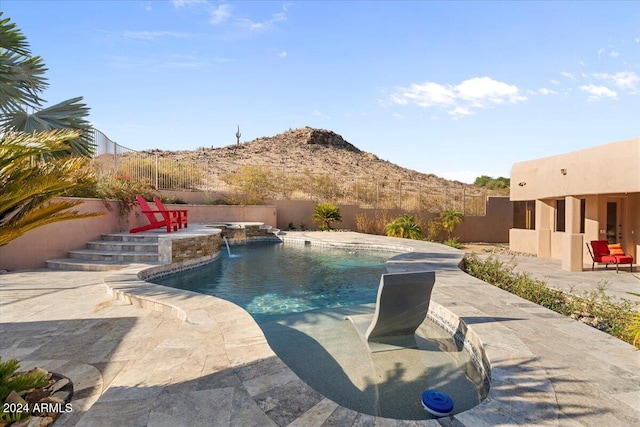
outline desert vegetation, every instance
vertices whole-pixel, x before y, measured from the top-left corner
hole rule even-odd
[[[496,256],[491,256],[485,259],[480,259],[475,253],[464,258],[463,267],[464,271],[475,277],[544,307],[587,324],[640,348],[640,315],[629,300],[616,300],[605,293],[606,286],[604,285],[598,289],[579,295],[564,292],[560,290],[549,288],[544,281],[532,278],[527,272],[514,272],[515,264],[502,262]]]
[[[409,238],[407,239],[420,240],[422,237],[422,229],[416,217],[412,215],[405,214],[400,217],[395,219],[386,225],[385,231],[386,235],[392,237]]]
[[[328,231],[332,230],[332,224],[338,222],[342,220],[341,214],[339,209],[336,205],[329,203],[319,203],[315,208],[313,217],[313,221],[319,224],[319,229],[324,231]]]
[[[78,205],[79,201],[53,199],[74,188],[92,185],[94,177],[93,172],[89,165],[92,148],[88,122],[84,119],[89,110],[76,98],[45,108],[40,93],[46,89],[45,66],[41,57],[32,55],[29,44],[21,31],[0,12],[0,129],[0,242],[0,247],[32,229],[55,222],[96,216],[90,213],[82,214],[70,209]]]

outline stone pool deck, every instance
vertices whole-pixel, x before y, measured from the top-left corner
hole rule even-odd
[[[387,263],[389,272],[432,270],[437,272],[432,301],[462,318],[482,342],[491,370],[491,387],[487,399],[473,409],[441,420],[409,421],[387,419],[359,413],[340,406],[311,389],[274,355],[257,324],[246,311],[224,300],[143,282],[136,275],[147,267],[138,264],[114,273],[74,272],[41,270],[0,274],[0,356],[21,359],[23,368],[38,366],[71,377],[75,386],[72,411],[57,420],[55,426],[324,426],[493,426],[498,425],[627,426],[640,424],[640,352],[633,347],[581,323],[566,318],[464,274],[457,268],[464,252],[436,244],[352,233],[294,232],[284,236],[285,240],[323,244],[388,247],[406,251]],[[568,275],[583,286],[601,283],[601,279],[585,282],[582,275],[599,275],[619,291],[640,292],[629,273],[592,271]],[[550,259],[549,274],[556,267]]]

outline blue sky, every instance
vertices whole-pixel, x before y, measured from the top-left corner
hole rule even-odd
[[[43,56],[50,85],[44,95],[49,105],[80,95],[91,109],[90,121],[112,139],[131,149],[195,149],[202,146],[220,147],[235,143],[236,125],[240,125],[243,142],[304,126],[331,129],[359,148],[407,168],[468,182],[480,175],[507,176],[513,163],[640,136],[640,1],[566,2],[305,1],[283,2],[257,1],[60,1],[0,0],[0,10],[23,30],[35,55]]]

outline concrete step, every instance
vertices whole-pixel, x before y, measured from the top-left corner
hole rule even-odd
[[[70,258],[97,261],[121,261],[132,263],[158,262],[159,254],[157,253],[128,251],[130,252],[120,251],[97,250],[93,249],[85,249],[83,250],[74,250],[68,252]]]
[[[125,241],[113,241],[98,241],[88,242],[86,246],[89,250],[112,251],[135,252],[154,253],[158,252],[158,242]]]
[[[54,259],[46,261],[48,268],[54,270],[77,271],[109,271],[118,270],[129,266],[129,263],[117,261],[108,261],[88,260],[65,258],[63,259]]]
[[[157,243],[159,235],[149,232],[147,233],[111,233],[102,235],[102,240],[107,241],[132,242],[149,243]]]

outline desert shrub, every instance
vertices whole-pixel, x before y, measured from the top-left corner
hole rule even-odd
[[[453,238],[448,239],[443,242],[445,245],[458,249],[463,249],[464,247],[465,246],[461,243],[459,241],[457,237],[453,237]]]
[[[306,190],[311,197],[316,200],[327,200],[333,202],[337,201],[340,198],[345,194],[340,185],[340,181],[333,175],[327,174],[312,174],[311,172],[307,172],[303,182]]]
[[[274,197],[276,193],[277,189],[273,175],[270,171],[262,168],[251,166],[244,166],[231,173],[227,173],[222,176],[222,180],[236,190],[234,194],[224,198],[226,204],[238,204],[247,205],[264,204],[266,200]]]
[[[489,189],[508,189],[510,186],[510,179],[503,177],[494,178],[484,175],[476,178],[474,185],[485,187]]]
[[[125,174],[107,174],[100,177],[95,188],[97,197],[105,200],[116,200],[118,203],[120,216],[125,217],[132,211],[136,204],[136,195],[140,195],[147,200],[151,200],[156,193],[149,183],[140,181]]]
[[[429,241],[440,241],[443,230],[441,219],[437,217],[427,221],[426,232],[426,239]]]
[[[106,202],[109,200],[117,200],[119,207],[119,215],[124,217],[129,214],[136,204],[136,195],[140,194],[147,200],[151,200],[156,194],[154,189],[149,183],[133,178],[126,174],[116,173],[118,174],[106,173],[101,176],[90,185],[85,185],[73,191],[67,193],[66,195],[72,197],[86,197],[99,198]],[[109,205],[105,203],[105,206],[109,207]]]
[[[378,235],[385,235],[385,230],[386,226],[391,220],[387,210],[375,210],[373,215],[365,214],[355,214],[356,230],[363,233]]]
[[[202,173],[201,169],[191,162],[179,162],[173,159],[161,157],[157,159],[154,157],[148,156],[142,157],[137,154],[125,155],[120,161],[118,165],[118,173],[125,174],[141,181],[155,184],[156,178],[156,166],[157,168],[157,184],[158,188],[172,189],[197,189],[202,181]]]
[[[165,196],[161,196],[160,198],[163,203],[172,204],[188,204],[185,200],[177,196],[173,196],[169,197]]]
[[[544,281],[532,278],[527,272],[514,272],[514,263],[504,264],[493,255],[483,260],[472,253],[463,260],[463,270],[469,274],[477,278],[523,298],[559,313],[580,321],[640,348],[640,315],[634,309],[630,301],[624,299],[617,301],[605,293],[604,287],[579,295],[572,295],[556,289],[549,288]]]
[[[640,348],[640,313],[636,313],[633,314],[625,331],[628,337],[628,341],[638,348]]]

